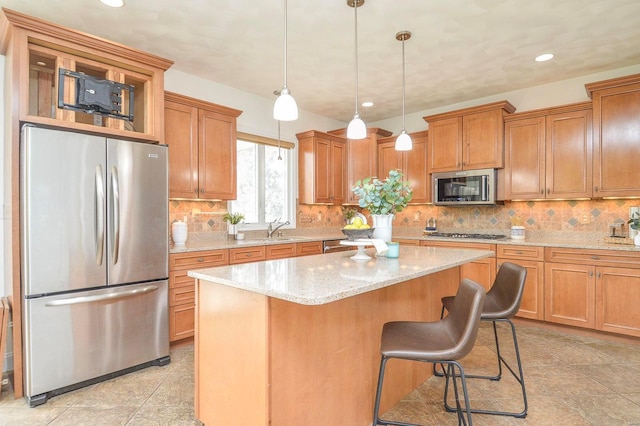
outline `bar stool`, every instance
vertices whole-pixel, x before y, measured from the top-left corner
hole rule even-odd
[[[487,294],[481,317],[481,321],[492,321],[497,356],[498,372],[496,376],[482,375],[467,375],[466,378],[479,378],[497,381],[502,378],[502,363],[507,368],[519,383],[521,387],[524,407],[521,412],[513,412],[471,409],[472,413],[512,416],[518,418],[526,418],[528,407],[525,385],[520,354],[517,339],[515,327],[511,320],[519,310],[523,293],[527,272],[524,267],[506,261],[500,268],[493,284]],[[505,360],[500,353],[499,340],[496,325],[498,321],[505,322],[510,325],[514,346],[518,370],[517,374]],[[457,296],[442,297],[443,306],[441,316],[443,318],[445,309],[450,313],[457,303]],[[434,364],[434,374],[438,376],[447,376],[443,372],[437,371]],[[448,406],[445,399],[446,411],[455,411],[452,407]]]
[[[482,308],[486,294],[484,288],[477,283],[468,279],[463,279],[456,295],[456,303],[447,317],[435,322],[423,322],[401,321],[385,323],[382,330],[381,347],[381,361],[373,417],[375,425],[417,426],[412,424],[380,419],[379,410],[386,363],[392,358],[441,364],[446,376],[445,399],[449,385],[449,378],[452,378],[458,417],[458,424],[472,425],[471,415],[465,377],[463,368],[457,360],[463,358],[472,350],[477,336]],[[460,378],[468,423],[465,419],[463,409],[459,401],[458,386],[456,378]],[[458,373],[454,372],[457,366]]]

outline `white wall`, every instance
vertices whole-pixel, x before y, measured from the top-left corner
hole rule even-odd
[[[640,73],[640,64],[636,65],[547,84],[498,94],[474,100],[413,113],[406,115],[406,129],[408,133],[425,130],[429,127],[422,117],[463,108],[470,107],[503,100],[507,100],[516,107],[516,112],[520,112],[580,102],[589,100],[584,84]],[[402,127],[402,117],[400,116],[366,124],[370,127],[376,127],[386,129],[397,134]],[[427,92],[424,96],[428,96]]]

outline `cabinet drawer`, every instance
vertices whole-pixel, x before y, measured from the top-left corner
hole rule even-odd
[[[468,248],[493,251],[495,254],[496,248],[496,244],[483,243],[469,242],[462,242],[440,241],[422,240],[420,243],[421,246],[434,247],[462,248]]]
[[[607,250],[585,249],[551,248],[545,248],[545,262],[573,263],[600,266],[617,266],[629,268],[640,268],[640,252]]]
[[[188,303],[195,303],[195,284],[192,284],[189,288],[189,286],[174,288],[169,290],[169,306],[174,306],[183,304]]]
[[[170,254],[169,259],[169,266],[170,270],[189,269],[196,269],[208,267],[227,265],[229,264],[229,251],[225,249],[221,250],[215,250],[194,252],[175,254]]]
[[[322,254],[322,241],[316,241],[312,242],[296,243],[296,255],[299,256],[313,255],[318,254]]]
[[[184,270],[170,271],[169,278],[169,289],[187,286],[193,286],[195,282],[194,278],[188,276],[188,270]]]
[[[496,253],[498,258],[504,258],[526,260],[536,260],[540,261],[544,260],[544,247],[519,246],[513,245],[497,245],[496,249]]]
[[[295,244],[280,244],[278,245],[270,245],[266,246],[266,259],[277,259],[295,257],[296,255],[296,248]]]
[[[248,262],[261,261],[266,259],[266,250],[265,246],[254,246],[256,247],[251,247],[232,249],[229,250],[229,264],[247,263]]]

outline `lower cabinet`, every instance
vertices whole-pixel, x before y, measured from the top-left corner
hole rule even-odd
[[[229,249],[170,254],[169,259],[169,336],[170,342],[192,337],[194,333],[195,295],[195,280],[187,275],[189,270],[225,265],[229,265]]]
[[[318,254],[323,254],[323,245],[322,241],[311,241],[313,242],[296,243],[296,256],[302,256]]]
[[[497,271],[503,262],[510,262],[519,265],[527,269],[527,274],[520,308],[517,314],[518,317],[539,320],[544,320],[544,247],[508,245],[497,245]]]
[[[602,331],[640,337],[640,312],[636,306],[640,296],[640,251],[587,250],[548,248],[545,251],[545,321],[596,329]]]
[[[496,274],[496,258],[494,256],[465,264],[460,267],[460,279],[467,278],[477,282],[483,286],[488,291],[493,284]],[[419,243],[423,246],[434,247],[463,248],[472,248],[476,249],[496,251],[496,244],[481,243],[462,242],[432,241],[424,240]]]

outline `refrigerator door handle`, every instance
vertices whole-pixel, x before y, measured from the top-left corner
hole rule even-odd
[[[120,291],[114,291],[107,293],[98,295],[86,296],[81,296],[55,300],[46,303],[45,306],[51,307],[60,306],[72,305],[86,303],[90,303],[102,301],[119,299],[149,293],[158,290],[158,285],[149,285],[144,287]]]
[[[113,213],[113,227],[112,250],[112,259],[113,265],[117,264],[119,255],[120,220],[119,216],[120,206],[120,197],[119,184],[118,171],[116,166],[113,166],[111,175],[112,183],[112,201],[111,206]]]
[[[96,265],[102,265],[104,253],[104,239],[105,235],[104,222],[104,205],[105,201],[104,188],[104,184],[102,174],[102,166],[97,164],[95,172],[95,195],[94,193],[95,200],[94,229],[95,241]]]

